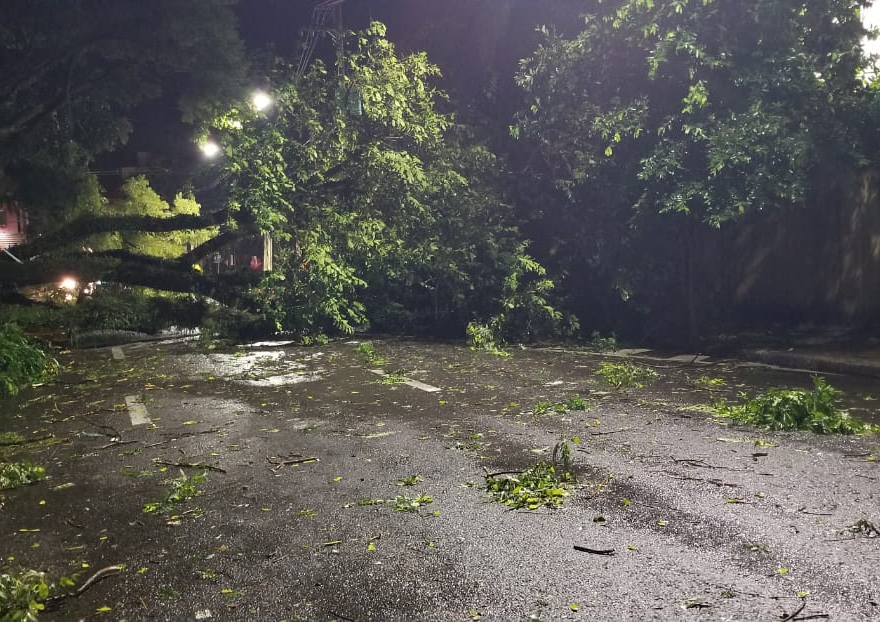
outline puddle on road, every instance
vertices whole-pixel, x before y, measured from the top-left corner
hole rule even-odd
[[[274,376],[270,376],[257,379],[245,379],[237,380],[238,383],[256,387],[276,387],[315,381],[322,378],[321,374],[324,370],[319,369],[305,374],[293,373]]]
[[[321,379],[326,370],[321,367],[310,367],[309,363],[315,363],[325,356],[324,351],[312,352],[305,356],[296,357],[283,350],[252,350],[233,353],[183,354],[168,361],[179,375],[190,380],[202,379],[207,375],[254,387],[270,388],[316,381]]]

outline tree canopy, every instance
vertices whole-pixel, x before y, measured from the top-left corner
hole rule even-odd
[[[282,61],[268,75],[273,105],[262,112],[244,100],[216,117],[206,131],[223,148],[213,173],[218,181],[210,194],[201,195],[202,212],[172,210],[139,181],[127,185],[128,201],[105,210],[95,208],[19,250],[22,255],[36,260],[11,270],[7,277],[20,282],[42,278],[47,262],[73,262],[93,279],[204,293],[259,313],[273,328],[316,334],[332,331],[348,332],[365,323],[417,330],[453,330],[460,335],[470,320],[491,320],[497,333],[513,330],[537,333],[561,319],[546,297],[551,285],[542,267],[529,256],[498,191],[496,157],[436,106],[445,97],[432,84],[439,71],[422,52],[399,56],[381,24],[375,23],[360,33],[349,33],[332,70],[317,60],[303,74]],[[229,245],[266,235],[276,240],[274,270],[264,277],[247,270],[224,276],[192,270],[192,264]],[[201,229],[201,243],[184,254],[155,252],[158,232]],[[87,245],[90,252],[58,255],[60,241],[70,248]]]
[[[847,0],[757,0],[735,3],[712,0],[604,0],[585,16],[581,33],[569,38],[545,28],[545,41],[522,63],[516,78],[526,96],[526,106],[513,129],[528,150],[527,168],[559,197],[552,210],[543,201],[541,222],[528,230],[559,258],[559,269],[581,275],[565,289],[576,290],[578,281],[597,296],[615,289],[624,299],[636,293],[661,293],[669,306],[668,292],[679,289],[677,273],[689,279],[681,258],[696,226],[718,227],[750,212],[804,204],[841,171],[866,164],[872,153],[866,141],[876,125],[876,89],[864,83],[858,73],[868,65],[860,44],[866,33],[858,12],[868,2]]]
[[[244,76],[243,49],[237,34],[230,0],[157,0],[149,2],[122,0],[107,3],[99,0],[13,0],[4,3],[0,34],[0,63],[5,69],[0,80],[0,167],[14,162],[41,160],[53,163],[79,159],[87,159],[124,141],[131,126],[126,115],[140,102],[169,92],[178,98],[183,115],[190,121],[212,115],[233,89],[239,89]]]

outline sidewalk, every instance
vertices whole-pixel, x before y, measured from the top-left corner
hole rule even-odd
[[[741,355],[745,360],[789,368],[821,372],[856,375],[880,378],[880,345],[866,345],[843,349],[821,346],[808,346],[792,347],[787,349],[765,348],[748,349],[743,351]]]

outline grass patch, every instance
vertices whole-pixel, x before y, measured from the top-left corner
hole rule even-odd
[[[44,468],[29,462],[10,463],[0,462],[0,490],[8,490],[35,483],[44,480],[46,477]]]
[[[59,367],[57,362],[36,345],[14,324],[8,323],[0,326],[0,397],[15,395],[23,386],[46,379],[57,373]]]
[[[524,508],[534,510],[544,506],[554,508],[560,507],[570,494],[568,488],[577,482],[572,469],[571,452],[569,444],[563,441],[557,444],[553,453],[552,462],[541,461],[521,472],[514,474],[490,474],[486,476],[487,490],[496,501],[515,509]]]
[[[792,389],[771,389],[751,399],[744,394],[739,394],[746,402],[739,405],[729,406],[723,402],[715,405],[715,410],[720,416],[771,430],[805,430],[820,434],[842,434],[847,435],[880,432],[880,426],[869,424],[853,417],[837,407],[836,401],[842,393],[830,385],[822,377],[814,376],[812,390]]]
[[[598,376],[608,385],[616,389],[629,388],[641,388],[647,384],[654,381],[660,377],[658,373],[649,367],[627,362],[618,363],[605,361],[600,364],[598,370],[594,373]]]

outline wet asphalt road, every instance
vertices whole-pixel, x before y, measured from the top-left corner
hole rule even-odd
[[[121,564],[125,567],[40,617],[46,620],[378,620],[600,620],[880,620],[880,538],[846,528],[860,521],[880,525],[880,437],[828,438],[801,433],[771,433],[716,421],[696,406],[772,384],[810,384],[807,377],[741,368],[722,362],[707,366],[653,360],[662,379],[644,389],[609,391],[594,374],[602,356],[550,349],[515,350],[506,360],[459,346],[373,339],[385,370],[400,370],[423,385],[385,384],[351,342],[317,347],[267,346],[203,352],[196,344],[137,345],[64,354],[65,371],[56,383],[28,390],[2,405],[2,430],[45,441],[3,448],[0,458],[30,459],[47,467],[47,481],[5,493],[0,518],[0,555],[6,570],[24,567],[46,570],[52,578],[77,573],[80,583],[103,567]],[[514,511],[491,501],[485,490],[485,472],[520,470],[549,455],[559,440],[576,438],[574,458],[580,484],[561,510]],[[160,501],[179,474],[207,473],[199,495],[162,514],[143,512],[145,504]],[[838,378],[856,412],[876,417],[880,388],[858,379]],[[533,415],[535,403],[565,401],[583,395],[590,410]],[[416,512],[395,512],[395,497],[432,497]],[[575,546],[614,551],[610,556],[578,551]],[[723,388],[698,381],[701,376],[723,380]],[[421,479],[411,487],[399,483],[412,475]]]

